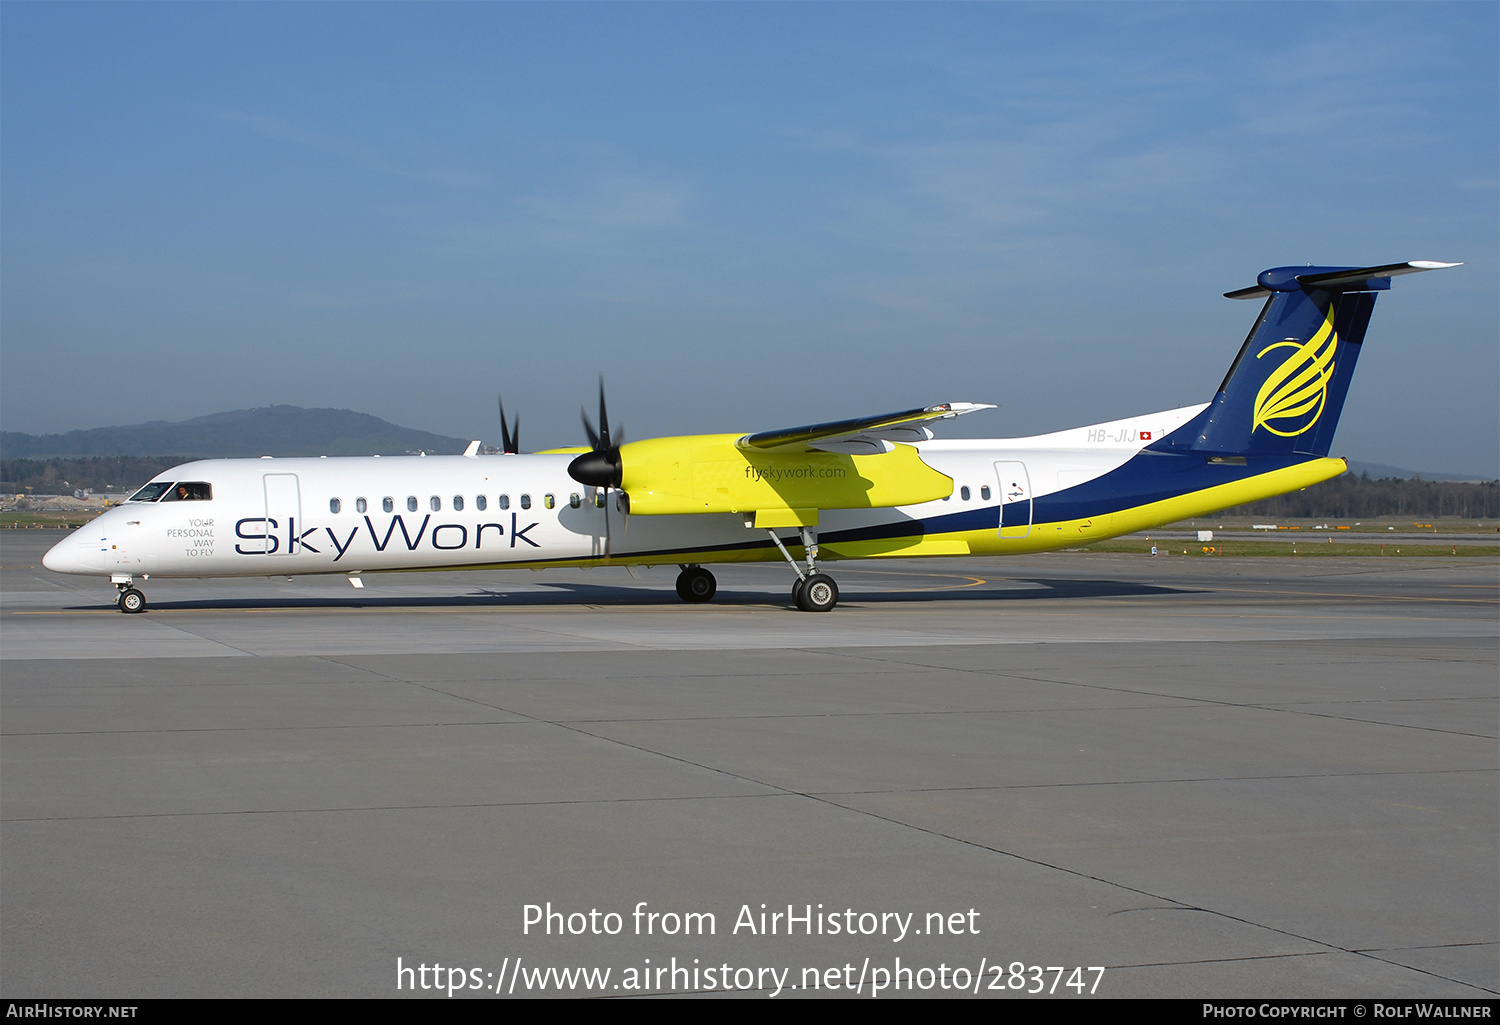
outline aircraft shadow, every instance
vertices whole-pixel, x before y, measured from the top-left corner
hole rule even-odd
[[[598,605],[619,607],[684,606],[672,588],[604,585],[570,582],[538,582],[521,591],[482,589],[460,595],[438,596],[369,596],[352,594],[344,598],[322,597],[257,597],[150,601],[145,611],[176,611],[446,608],[487,608]],[[842,591],[840,605],[883,605],[944,602],[977,603],[1027,602],[1110,597],[1142,597],[1202,593],[1202,588],[1174,587],[1117,580],[1026,578],[1014,577],[1005,581],[1034,585],[1023,588],[958,587],[904,591],[868,591],[853,587]],[[749,606],[782,605],[793,609],[789,586],[784,593],[720,589],[709,606]],[[72,606],[67,611],[96,610],[100,605]]]

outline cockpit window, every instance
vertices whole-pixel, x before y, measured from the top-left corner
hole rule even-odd
[[[172,486],[172,482],[152,482],[141,489],[128,500],[135,502],[155,502]]]
[[[176,501],[205,501],[213,499],[211,485],[206,482],[176,482],[160,500],[165,502]]]

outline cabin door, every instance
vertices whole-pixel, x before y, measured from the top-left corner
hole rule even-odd
[[[1023,538],[1029,536],[1032,522],[1033,503],[1029,479],[1025,464],[1019,461],[996,461],[994,465],[998,480],[1001,500],[1000,511],[999,535],[1002,539]]]
[[[263,474],[266,513],[265,535],[265,553],[273,555],[283,555],[292,554],[302,518],[300,504],[300,489],[297,475],[289,473]]]

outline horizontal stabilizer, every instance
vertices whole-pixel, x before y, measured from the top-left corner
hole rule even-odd
[[[1284,267],[1268,269],[1260,274],[1256,286],[1224,293],[1226,298],[1237,299],[1261,298],[1275,293],[1313,288],[1336,292],[1355,292],[1388,290],[1391,276],[1455,267],[1463,264],[1426,261],[1412,261],[1404,263],[1361,268],[1313,267]]]

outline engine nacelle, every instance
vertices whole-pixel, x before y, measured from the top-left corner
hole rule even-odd
[[[721,513],[756,514],[756,526],[779,526],[816,523],[816,509],[880,508],[916,504],[946,498],[953,490],[952,479],[924,464],[917,449],[900,443],[884,454],[854,455],[817,451],[769,452],[741,450],[735,443],[742,435],[726,434],[651,439],[621,445],[622,487],[630,496],[630,513],[641,515]]]

